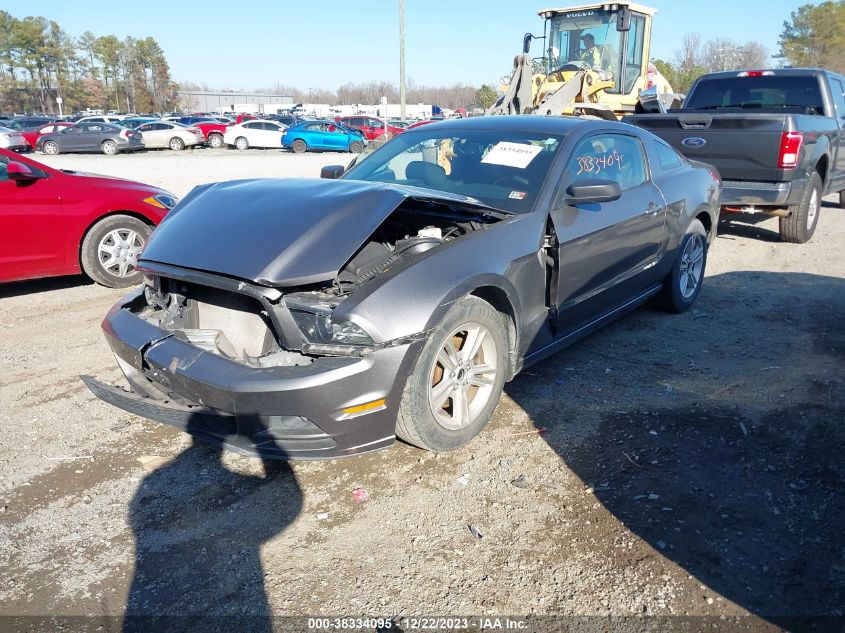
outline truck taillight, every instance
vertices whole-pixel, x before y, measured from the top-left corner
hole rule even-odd
[[[791,132],[783,132],[781,138],[778,160],[778,169],[788,169],[795,168],[798,164],[800,151],[804,138],[803,133]]]

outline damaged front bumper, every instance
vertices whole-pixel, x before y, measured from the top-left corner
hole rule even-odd
[[[270,459],[313,459],[341,457],[381,449],[393,444],[396,417],[405,381],[424,343],[422,338],[355,357],[319,357],[306,366],[251,367],[200,348],[134,314],[129,307],[139,296],[140,291],[126,296],[108,314],[102,325],[106,338],[133,391],[106,385],[86,375],[81,378],[97,397],[128,412],[176,427],[202,440],[243,454]],[[343,412],[355,406],[384,399],[383,405],[357,413]]]

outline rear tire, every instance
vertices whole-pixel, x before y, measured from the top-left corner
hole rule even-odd
[[[463,446],[479,434],[489,421],[501,396],[507,370],[507,334],[502,315],[486,302],[474,296],[466,296],[451,307],[427,341],[405,386],[396,426],[396,435],[408,443],[435,452],[451,451]]]
[[[136,285],[141,281],[143,274],[135,269],[138,255],[146,244],[152,231],[151,227],[137,218],[120,214],[101,219],[90,228],[83,241],[80,254],[80,262],[84,273],[99,284],[112,288],[123,288]]]
[[[218,148],[222,147],[223,143],[223,136],[219,134],[211,134],[208,139],[208,143],[211,148]]]
[[[705,273],[707,257],[707,235],[703,225],[698,219],[693,219],[688,227],[685,235],[678,249],[678,254],[670,273],[664,281],[663,288],[658,298],[658,302],[662,308],[671,312],[682,313],[690,309],[699,296]]]
[[[781,240],[790,243],[804,244],[810,240],[815,231],[818,221],[821,207],[822,195],[822,180],[818,173],[814,172],[811,177],[809,183],[799,204],[790,207],[790,214],[786,217],[779,218],[779,229]],[[843,196],[840,192],[840,202]]]
[[[101,148],[103,154],[108,155],[114,155],[118,153],[118,147],[115,141],[107,140],[102,143]]]
[[[185,147],[185,143],[181,138],[177,137],[170,138],[169,145],[170,149],[174,151],[182,151]]]
[[[349,151],[352,153],[358,154],[363,151],[363,147],[362,143],[358,141],[355,141],[349,144]]]
[[[305,142],[300,139],[296,139],[292,145],[292,149],[294,153],[303,153],[307,151],[307,146]]]
[[[235,147],[241,151],[245,150],[249,148],[249,144],[248,140],[244,137],[238,137],[235,141]]]
[[[43,144],[42,149],[43,153],[47,155],[58,155],[60,152],[58,144],[54,141],[48,141]]]

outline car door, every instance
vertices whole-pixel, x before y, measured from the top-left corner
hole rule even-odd
[[[828,191],[839,191],[845,187],[845,83],[837,76],[828,75],[830,89],[832,94],[838,128],[831,143],[835,153],[829,179],[830,185]]]
[[[281,139],[284,134],[284,129],[277,123],[269,121],[264,121],[262,125],[264,127],[266,138],[266,147],[275,148],[281,147]]]
[[[77,148],[80,151],[95,151],[99,150],[103,137],[104,126],[99,123],[85,123],[80,126],[79,144]]]
[[[576,145],[565,168],[552,217],[558,248],[556,295],[559,329],[561,333],[574,330],[597,317],[620,306],[645,290],[649,283],[648,271],[656,264],[666,237],[665,219],[666,205],[661,193],[651,180],[644,147],[639,138],[633,135],[613,133],[596,133],[581,139]],[[565,202],[569,185],[590,180],[613,180],[621,186],[622,196],[611,202],[570,205]]]
[[[82,133],[84,124],[78,124],[60,130],[55,138],[59,146],[60,151],[65,152],[70,152],[79,151],[82,145],[84,139]]]
[[[251,121],[246,123],[242,124],[243,134],[247,139],[251,147],[264,147],[263,129],[261,122]]]
[[[47,177],[24,183],[9,180],[7,170],[9,159],[6,155],[0,154],[0,236],[14,236],[14,239],[0,239],[0,281],[8,281],[63,273],[66,266],[65,221],[58,195]],[[47,175],[28,164],[30,169],[40,175]]]

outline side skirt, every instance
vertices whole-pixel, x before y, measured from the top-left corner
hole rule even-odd
[[[610,322],[632,311],[660,292],[663,284],[657,284],[620,306],[548,345],[525,357],[520,371],[545,359],[559,351],[571,345]]]

